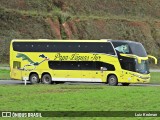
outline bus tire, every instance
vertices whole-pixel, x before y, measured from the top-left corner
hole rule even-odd
[[[130,83],[122,83],[122,86],[129,86]]]
[[[51,84],[52,82],[51,76],[48,74],[44,74],[42,77],[42,83],[45,84]]]
[[[36,84],[40,82],[39,78],[37,74],[34,73],[30,75],[29,79],[31,83],[32,84]]]
[[[117,86],[118,82],[118,80],[116,76],[114,75],[110,75],[108,79],[108,84],[111,86]]]

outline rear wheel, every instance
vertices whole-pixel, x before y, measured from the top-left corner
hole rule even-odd
[[[118,80],[116,76],[115,75],[111,75],[110,77],[109,75],[108,82],[110,86],[117,86],[118,82]]]
[[[123,86],[129,86],[129,83],[122,83]]]
[[[51,76],[48,74],[46,74],[42,76],[42,83],[47,84],[51,84],[52,82]]]
[[[38,75],[36,74],[31,74],[29,78],[29,79],[31,83],[32,84],[36,84],[40,82],[39,79]]]

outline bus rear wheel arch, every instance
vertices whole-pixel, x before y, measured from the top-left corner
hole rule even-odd
[[[41,80],[43,84],[51,84],[52,83],[52,79],[50,74],[48,73],[43,73],[42,75],[42,79]]]
[[[32,84],[36,84],[40,82],[39,77],[37,73],[31,73],[29,76],[29,80],[31,83]]]
[[[107,83],[111,86],[117,86],[118,84],[118,80],[116,76],[117,75],[111,74],[109,75],[108,75],[107,79]]]

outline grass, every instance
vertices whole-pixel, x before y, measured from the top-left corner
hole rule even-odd
[[[160,83],[160,73],[158,72],[152,72],[151,75],[151,81],[149,82],[154,83]]]
[[[160,103],[158,97],[160,96],[159,87],[154,87],[132,86],[126,87],[122,86],[116,87],[107,86],[104,84],[95,85],[91,84],[86,84],[70,85],[66,84],[46,85],[39,84],[35,85],[26,85],[28,86],[20,85],[0,85],[0,111],[57,111],[159,111],[160,107]],[[159,83],[159,73],[151,73],[151,83]],[[93,118],[88,117],[86,118],[53,118],[56,119],[68,119],[68,120],[72,119],[76,120],[83,119],[93,119],[98,120],[105,119],[107,118],[97,118],[99,117]],[[0,79],[4,76],[9,77],[9,70],[0,70]],[[135,120],[138,118],[108,118],[113,120],[117,119],[119,120],[123,119],[127,119]],[[44,119],[54,119],[52,118],[41,118]],[[150,120],[154,118],[146,118]]]
[[[0,79],[4,79],[5,80],[10,79],[10,71],[8,70],[0,70]]]
[[[138,86],[122,87],[124,86],[118,87],[113,87],[102,85],[70,85],[60,84],[58,85],[29,85],[25,86],[21,85],[1,85],[0,88],[0,110],[7,111],[159,111],[160,107],[160,103],[158,97],[159,95],[160,97],[159,87],[142,87]]]

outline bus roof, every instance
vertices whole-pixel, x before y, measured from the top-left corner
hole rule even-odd
[[[116,42],[119,43],[117,42],[122,43],[140,43],[138,42],[137,42],[129,40],[108,40],[112,42]]]
[[[12,42],[16,42],[14,41],[21,42],[108,42],[107,38],[106,40],[56,40],[52,39],[54,40],[48,39],[13,39]]]
[[[137,42],[136,42],[128,40],[116,40],[108,39],[94,40],[56,40],[52,39],[54,40],[50,39],[13,39],[12,42],[16,42],[14,41],[21,42],[41,42],[39,41],[44,42],[119,42],[123,43],[121,42],[126,43],[139,43]]]

